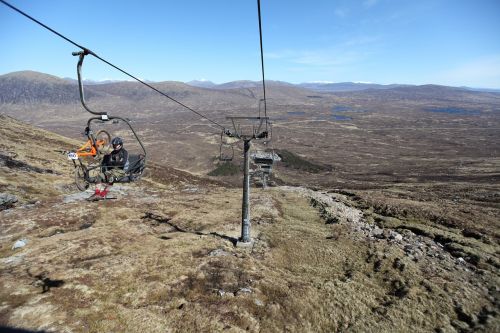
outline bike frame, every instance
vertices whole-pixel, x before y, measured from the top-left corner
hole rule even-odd
[[[106,141],[102,140],[96,140],[92,137],[89,137],[89,140],[81,147],[76,151],[78,157],[87,157],[89,156],[94,157],[97,155],[98,149],[99,147],[104,145]]]

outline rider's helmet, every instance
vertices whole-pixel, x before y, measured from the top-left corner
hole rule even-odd
[[[119,137],[115,137],[111,142],[114,150],[117,151],[121,149],[123,145],[123,140]]]

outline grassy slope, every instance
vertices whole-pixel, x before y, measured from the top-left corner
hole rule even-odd
[[[266,190],[252,189],[252,234],[256,242],[251,249],[233,247],[232,242],[239,234],[240,226],[241,193],[182,172],[153,165],[150,169],[153,176],[138,183],[120,187],[117,200],[95,203],[73,200],[70,170],[58,162],[53,168],[62,174],[58,176],[30,172],[4,173],[7,169],[0,166],[4,189],[13,190],[27,200],[40,199],[40,204],[0,212],[1,229],[0,234],[0,325],[60,331],[67,329],[77,332],[121,331],[125,332],[250,331],[290,331],[294,332],[317,331],[371,331],[424,332],[439,330],[446,332],[499,330],[499,321],[496,315],[494,289],[499,279],[490,265],[481,272],[470,265],[462,265],[442,250],[443,259],[428,257],[415,261],[405,255],[404,246],[384,240],[366,239],[348,223],[326,224],[317,207],[298,193],[281,188]],[[9,126],[0,126],[3,133],[10,133],[9,140],[0,139],[2,149],[18,153],[19,160],[46,168],[56,156],[48,150],[38,153],[25,132],[45,143],[45,138],[56,139],[45,132],[2,118]],[[26,236],[30,242],[23,249],[11,250],[12,242]],[[343,195],[338,199],[354,209],[361,204]],[[365,206],[364,215],[392,221]],[[38,187],[20,189],[26,178]],[[43,285],[52,288],[43,293]]]

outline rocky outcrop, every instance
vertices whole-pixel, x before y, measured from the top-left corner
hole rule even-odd
[[[12,208],[14,205],[18,200],[16,196],[6,193],[0,193],[0,211],[7,209]]]

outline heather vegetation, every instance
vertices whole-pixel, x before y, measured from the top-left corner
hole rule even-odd
[[[83,200],[92,193],[76,191],[72,165],[61,152],[81,145],[86,116],[76,102],[52,103],[55,96],[37,97],[37,91],[50,92],[51,78],[35,74],[26,94],[31,98],[0,103],[0,186],[0,224],[0,325],[35,330],[87,332],[119,331],[178,332],[198,331],[383,332],[495,332],[499,330],[499,232],[500,210],[498,204],[500,121],[498,94],[432,86],[346,92],[318,92],[276,83],[269,91],[269,111],[274,119],[272,147],[282,160],[274,165],[267,190],[253,183],[250,193],[252,247],[234,247],[241,231],[242,146],[236,144],[233,162],[214,164],[213,156],[219,152],[220,133],[207,123],[160,101],[131,83],[111,83],[90,88],[96,93],[88,101],[94,108],[130,118],[148,150],[147,174],[138,183],[113,186],[114,200],[93,203]],[[204,89],[166,82],[160,85],[216,120],[224,121],[227,114],[245,114],[258,109],[258,88]],[[105,123],[98,125],[124,138],[127,149],[136,150],[133,140],[118,124]],[[5,87],[22,85],[22,80],[0,78]],[[351,119],[332,120],[332,109]],[[257,174],[258,166],[251,164],[252,173]],[[447,110],[478,110],[472,113]]]

